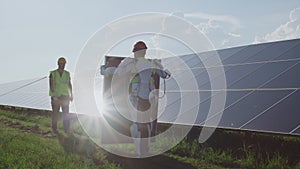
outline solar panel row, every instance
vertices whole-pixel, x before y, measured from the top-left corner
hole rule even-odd
[[[267,43],[206,52],[199,54],[200,58],[194,54],[181,56],[179,57],[188,67],[183,67],[173,58],[168,58],[163,60],[163,64],[168,68],[177,79],[172,78],[166,81],[166,106],[161,114],[159,114],[159,122],[165,122],[172,123],[179,117],[189,116],[189,111],[199,109],[198,115],[196,121],[196,125],[203,125],[222,117],[217,127],[270,132],[292,134],[300,134],[300,117],[298,100],[300,100],[300,77],[298,74],[300,71],[300,39],[286,41]],[[41,79],[33,79],[4,84],[0,84],[0,104],[16,106],[50,110],[50,99],[48,95],[48,78]],[[208,115],[211,105],[212,98],[226,91],[226,101],[224,112],[218,112]],[[181,107],[182,100],[188,97],[189,92],[197,93],[200,97],[200,101],[198,105],[190,105],[190,109],[183,113],[179,111]],[[220,68],[223,68],[226,76],[227,89],[220,88],[212,90],[211,82],[220,78],[221,74],[217,74]],[[188,87],[180,88],[178,81],[189,83],[193,77],[198,85],[198,90],[190,91]],[[212,63],[212,65],[205,65],[206,61],[217,55],[219,56],[223,65],[219,65]],[[187,69],[190,69],[195,77],[187,76]],[[96,79],[96,85],[101,87],[101,77]],[[186,123],[185,118],[181,118],[180,123]],[[207,72],[215,73],[211,78]],[[73,103],[70,111],[75,112]],[[161,89],[164,89],[163,84],[161,80]],[[100,94],[96,87],[96,92],[99,96]]]
[[[8,83],[2,84],[0,84],[0,104],[3,105],[9,105],[19,107],[23,107],[37,109],[47,110],[51,110],[51,107],[50,98],[48,94],[49,90],[48,84],[49,82],[48,78],[44,77],[42,78],[38,78]],[[71,112],[75,112],[74,106],[72,103],[70,108]]]
[[[203,125],[207,122],[215,120],[222,115],[222,117],[218,127],[263,131],[294,134],[299,134],[300,117],[298,104],[299,96],[300,78],[297,74],[300,70],[300,58],[298,54],[300,51],[300,39],[277,42],[233,48],[218,51],[218,54],[222,61],[223,65],[215,65],[205,68],[204,65],[197,55],[187,55],[182,57],[186,64],[191,68],[199,88],[199,95],[201,99],[199,105],[199,113],[196,122],[197,125]],[[212,90],[209,77],[207,71],[217,66],[223,67],[226,75],[227,89],[219,89],[227,91],[226,105],[223,114],[220,112],[208,117],[208,114],[211,102],[212,94],[209,90]],[[181,91],[179,86],[173,78],[167,82],[167,91],[168,103],[164,113],[161,117],[161,121],[167,121],[170,119],[175,119],[180,107],[181,97],[179,91]],[[217,53],[211,51],[199,55],[201,59],[211,57]],[[183,76],[188,83],[193,77],[189,77]],[[183,74],[185,70],[178,70],[174,73]],[[171,62],[172,58],[164,61]],[[167,66],[173,66],[170,62]],[[213,77],[218,79],[218,76]]]

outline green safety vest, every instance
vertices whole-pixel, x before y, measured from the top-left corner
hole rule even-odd
[[[138,75],[134,76],[136,77],[131,78],[130,82],[133,83],[139,83],[140,80]],[[135,66],[135,63],[131,70],[131,74],[132,73],[134,74],[138,72]],[[136,59],[139,61],[150,61],[150,60],[143,57],[139,58]],[[152,77],[150,77],[149,82],[149,84],[152,84],[150,85],[154,84],[154,78]],[[156,73],[156,65],[151,61],[153,63],[154,67],[154,68],[153,72]]]
[[[60,75],[58,71],[59,70],[52,70],[54,71],[50,71],[50,73],[52,77],[54,90],[55,90],[56,94],[57,97],[64,96],[69,96],[70,94],[69,86],[70,82],[70,74],[69,72],[64,70],[61,77]],[[49,93],[49,95],[52,96],[54,96],[50,88]]]

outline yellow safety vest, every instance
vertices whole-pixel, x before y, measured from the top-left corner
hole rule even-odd
[[[140,80],[138,75],[136,76],[132,78],[131,78],[130,82],[133,83],[139,83]],[[134,74],[138,72],[135,66],[135,64],[134,64],[131,70],[131,74],[132,73]],[[150,61],[150,60],[143,57],[139,58],[136,59],[139,61]],[[150,76],[149,82],[152,86],[154,84],[154,80],[152,76],[151,78]],[[153,63],[154,67],[154,68],[153,72],[156,73],[156,65],[151,61]]]
[[[62,76],[60,76],[59,72],[56,70],[52,70],[54,71],[50,71],[51,77],[52,75],[53,85],[54,89],[57,97],[64,96],[69,96],[70,94],[69,86],[70,82],[70,74],[69,72],[64,70],[62,74]],[[52,96],[54,96],[50,88],[49,93],[49,95]]]

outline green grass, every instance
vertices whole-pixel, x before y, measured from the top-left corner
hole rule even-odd
[[[13,113],[9,111],[0,110],[0,169],[13,168],[18,168],[23,169],[30,168],[46,168],[61,169],[59,168],[82,169],[84,168],[89,169],[98,168],[119,169],[120,167],[106,158],[107,153],[101,149],[97,149],[95,145],[89,141],[85,135],[74,134],[70,135],[64,134],[61,130],[57,136],[50,132],[51,119],[49,117],[36,114],[29,114]],[[72,129],[77,131],[77,133],[81,133],[78,122],[71,125]],[[61,124],[58,125],[62,128]]]
[[[63,146],[61,146],[58,140],[49,138],[44,138],[36,134],[22,132],[18,130],[0,125],[1,129],[0,138],[0,168],[64,168],[72,168],[76,169],[89,168],[97,168],[97,166],[87,158],[83,159],[80,156],[73,153],[69,153],[65,151]]]
[[[51,118],[49,112],[39,112],[20,108],[11,110],[9,109],[1,110],[0,106],[0,169],[5,168],[92,168],[115,169],[123,168],[128,169],[134,168],[152,169],[175,168],[173,169],[185,168],[192,169],[199,168],[218,169],[233,168],[254,169],[258,168],[271,169],[300,169],[300,156],[299,152],[300,144],[300,137],[294,136],[273,135],[260,133],[248,133],[240,131],[222,130],[217,130],[209,140],[203,144],[198,143],[199,130],[191,131],[187,137],[182,140],[179,144],[167,152],[161,155],[144,159],[131,159],[115,156],[105,151],[90,141],[81,128],[80,124],[76,119],[72,121],[71,126],[72,134],[65,134],[62,130],[62,123],[60,119],[58,125],[60,135],[51,134]],[[176,141],[162,138],[159,145],[164,145]],[[121,145],[127,146],[134,151],[133,145]],[[160,146],[154,148],[159,151]],[[158,130],[162,127],[158,125]]]
[[[191,164],[197,168],[220,168],[220,166],[227,168],[232,168],[255,169],[259,168],[270,169],[280,169],[299,168],[300,160],[300,155],[297,150],[291,152],[296,154],[289,154],[283,151],[287,151],[283,147],[282,151],[277,150],[272,152],[257,151],[257,150],[253,145],[249,146],[244,143],[242,147],[236,148],[225,146],[227,147],[220,148],[221,146],[212,147],[210,142],[203,144],[199,144],[196,139],[190,140],[186,137],[182,142],[170,150],[167,154],[171,157],[183,162],[187,162]],[[282,137],[281,143],[286,143],[287,140],[296,145],[297,148],[300,144],[300,138],[293,139],[289,137]],[[265,147],[276,146],[278,145],[272,145],[272,142],[269,142],[269,145],[264,145]],[[223,140],[230,137],[229,135],[226,137],[222,137]],[[257,143],[258,145],[261,143]]]

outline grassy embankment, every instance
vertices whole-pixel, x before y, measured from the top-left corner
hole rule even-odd
[[[178,145],[169,151],[161,155],[145,159],[131,159],[119,157],[111,154],[105,151],[92,143],[84,133],[76,120],[72,122],[72,134],[66,134],[60,130],[58,135],[51,132],[51,124],[50,113],[46,111],[39,111],[20,108],[0,107],[0,168],[103,168],[107,169],[124,168],[141,168],[145,169],[152,168],[220,168],[267,168],[300,168],[300,137],[294,136],[275,135],[226,130],[217,130],[211,138],[205,144],[198,144],[197,139],[200,129],[195,127],[186,138]],[[60,120],[59,127],[61,129],[62,125]]]

